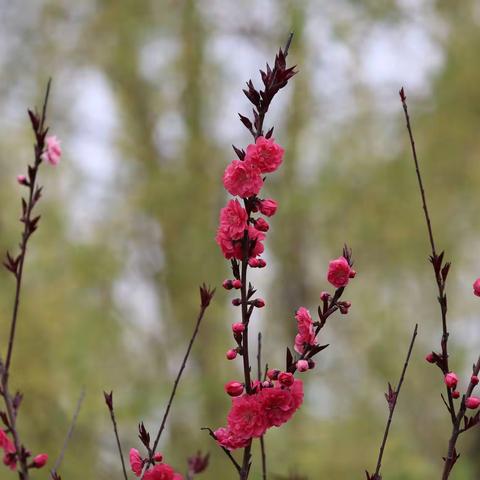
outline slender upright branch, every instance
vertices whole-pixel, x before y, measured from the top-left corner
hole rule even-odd
[[[104,396],[106,404],[109,410],[116,440],[118,450],[121,462],[124,480],[128,480],[124,457],[120,440],[118,430],[116,419],[114,411],[113,400],[113,391],[109,392],[111,393],[104,392]]]
[[[413,156],[417,178],[421,196],[422,206],[425,217],[431,249],[431,255],[430,260],[433,267],[438,290],[438,295],[437,299],[439,303],[441,311],[442,331],[441,348],[442,352],[441,356],[441,360],[438,364],[445,376],[449,371],[448,344],[449,334],[447,324],[447,298],[445,290],[446,281],[450,266],[448,262],[442,265],[444,252],[437,254],[435,244],[428,207],[417,155],[415,143],[406,101],[406,97],[403,87],[399,93],[403,108]],[[455,423],[456,412],[451,391],[447,386],[448,408],[452,424]]]
[[[74,431],[77,421],[86,393],[85,388],[82,388],[69,428],[63,443],[60,453],[57,458],[51,471],[52,476],[57,473],[63,460],[66,451],[69,443],[73,435]]]
[[[392,389],[390,384],[388,385],[389,389],[388,393],[385,394],[389,408],[389,414],[380,448],[376,466],[375,473],[370,477],[367,471],[367,479],[374,480],[380,480],[381,478],[380,473],[382,460],[384,451],[387,441],[395,409],[408,366],[411,355],[418,330],[418,325],[416,323],[412,336],[400,378],[396,388]]]
[[[215,289],[212,290],[204,284],[200,288],[201,305],[195,326],[186,351],[180,368],[177,374],[159,429],[153,445],[149,452],[149,457],[146,463],[144,473],[144,475],[149,466],[154,464],[154,456],[166,424],[167,419],[181,378],[189,357],[192,348],[196,338],[205,313],[215,292]]]

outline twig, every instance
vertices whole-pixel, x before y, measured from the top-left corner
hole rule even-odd
[[[144,473],[145,473],[149,466],[154,464],[154,456],[168,417],[181,377],[185,368],[193,345],[197,336],[201,322],[215,292],[215,289],[212,290],[204,284],[200,288],[201,304],[200,311],[198,315],[195,327],[191,337],[182,363],[174,383],[162,420],[161,424],[152,448],[149,452],[149,457],[146,463]]]
[[[261,453],[262,467],[262,479],[265,480],[267,479],[267,474],[266,453],[264,436],[263,434],[260,438]],[[262,380],[261,360],[262,346],[262,335],[260,331],[258,334],[257,364],[257,375],[258,381]]]
[[[222,446],[220,446],[221,448],[230,460],[236,469],[239,474],[241,471],[241,467],[239,464],[228,449]],[[212,429],[208,427],[202,427],[201,430],[204,430],[209,432],[210,437],[212,437],[216,442],[217,440],[214,433]]]
[[[389,391],[386,396],[389,407],[389,414],[380,448],[376,467],[374,475],[371,477],[371,480],[381,480],[380,472],[383,455],[389,433],[390,428],[398,399],[408,366],[411,355],[418,330],[418,324],[416,324],[413,332],[408,351],[397,387],[393,391],[389,383]],[[368,472],[367,477],[368,479]]]
[[[104,396],[106,404],[109,410],[113,427],[117,445],[120,458],[122,466],[123,474],[125,480],[128,480],[124,457],[118,432],[117,424],[115,415],[114,411],[113,400],[113,391],[109,392],[111,393],[104,392]]]
[[[82,388],[80,395],[77,402],[76,408],[69,427],[68,431],[64,440],[62,448],[59,455],[56,460],[52,469],[51,470],[51,475],[56,474],[63,460],[66,450],[71,439],[75,428],[76,424],[86,393],[85,388]]]
[[[437,255],[431,223],[430,217],[427,205],[425,192],[419,166],[415,143],[406,101],[406,97],[403,87],[399,92],[405,116],[406,124],[409,136],[416,173],[422,201],[422,207],[424,212],[431,249],[431,255],[430,260],[432,264],[438,289],[438,295],[437,299],[439,303],[441,311],[442,326],[443,334],[442,332],[441,349],[442,349],[441,362],[437,364],[442,370],[444,375],[449,373],[448,344],[449,334],[447,324],[447,297],[445,291],[446,281],[450,266],[448,262],[442,266],[444,251]],[[452,424],[454,424],[456,415],[455,407],[450,389],[446,387],[447,392],[448,406]]]

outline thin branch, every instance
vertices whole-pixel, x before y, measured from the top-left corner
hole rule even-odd
[[[162,434],[164,430],[169,413],[175,397],[176,391],[189,357],[193,345],[199,331],[200,325],[204,317],[205,312],[208,307],[216,289],[212,290],[204,285],[200,288],[201,304],[195,327],[191,337],[182,363],[177,375],[163,416],[161,424],[152,448],[149,453],[149,458],[146,463],[144,473],[148,468],[149,466],[154,464],[154,458],[153,458]]]
[[[408,351],[397,387],[392,391],[389,383],[389,394],[386,394],[387,400],[389,404],[389,414],[379,452],[376,468],[372,480],[381,479],[380,472],[383,455],[389,433],[390,428],[398,399],[408,366],[411,355],[418,330],[418,324],[416,324],[413,332]]]
[[[447,324],[447,297],[445,291],[446,280],[450,266],[447,262],[442,267],[443,257],[443,252],[437,255],[431,222],[426,199],[425,191],[419,166],[415,143],[406,101],[406,97],[403,87],[399,93],[403,108],[413,156],[417,178],[421,196],[422,206],[424,212],[431,249],[431,255],[430,260],[432,264],[438,289],[438,295],[437,299],[439,303],[441,311],[442,327],[442,337],[441,344],[442,354],[441,363],[438,364],[442,370],[444,375],[449,372],[448,347],[448,342],[449,334]],[[451,390],[446,386],[447,393],[448,405],[452,424],[455,423],[456,412]]]
[[[62,462],[69,443],[73,435],[74,431],[77,421],[86,393],[85,388],[82,388],[69,428],[63,443],[63,445],[59,455],[57,458],[51,471],[52,476],[56,474]]]
[[[121,462],[124,479],[128,480],[128,478],[123,453],[119,436],[117,424],[115,415],[114,411],[113,400],[113,391],[109,392],[111,393],[104,392],[104,396],[106,404],[109,410],[113,427],[119,454]]]

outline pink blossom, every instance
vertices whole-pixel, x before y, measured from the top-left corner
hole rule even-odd
[[[445,375],[444,380],[447,387],[452,389],[456,387],[458,382],[458,378],[456,374],[454,372],[450,372]]]
[[[475,396],[469,396],[465,401],[465,406],[470,409],[475,409],[479,407],[480,405],[480,398],[479,398]]]
[[[266,419],[257,395],[246,395],[232,399],[232,406],[227,418],[228,422],[228,426],[231,432],[238,437],[249,438],[257,438],[264,434],[267,428]]]
[[[263,181],[260,170],[257,167],[247,160],[243,161],[237,160],[233,160],[231,164],[228,165],[224,173],[223,180],[224,185],[227,191],[233,195],[237,195],[243,198],[251,197],[258,194],[263,185]]]
[[[295,338],[295,343],[294,348],[298,353],[303,354],[305,350],[305,345],[316,345],[317,341],[315,337],[315,333],[312,319],[309,311],[305,307],[301,307],[297,310],[295,318],[297,319],[298,333]]]
[[[220,225],[227,235],[232,239],[240,239],[244,236],[244,232],[247,227],[248,216],[246,211],[237,200],[230,200],[225,207],[221,209],[220,216]]]
[[[250,245],[249,256],[251,258],[256,257],[262,254],[264,250],[264,246],[262,242],[265,238],[265,234],[259,231],[250,225],[248,231],[248,236],[251,243]]]
[[[56,136],[48,136],[45,141],[45,146],[41,157],[43,161],[48,161],[50,164],[55,166],[59,163],[62,152],[61,150],[60,143]]]
[[[173,468],[167,464],[164,463],[156,465],[145,473],[143,479],[146,480],[175,480],[175,472]]]
[[[241,252],[241,241],[234,241],[230,236],[227,229],[221,225],[217,230],[216,239],[215,237],[217,243],[220,247],[226,259],[230,259],[235,257],[237,253],[238,249],[236,245],[237,243],[240,247]],[[233,287],[233,284],[225,284],[224,286],[228,289]]]
[[[303,402],[303,384],[301,380],[295,380],[293,384],[290,388],[281,388],[278,384],[276,387],[263,389],[260,394],[262,408],[266,416],[268,427],[275,426],[279,426],[288,421]]]
[[[276,171],[282,162],[284,151],[284,149],[274,142],[274,139],[267,139],[261,136],[256,139],[256,144],[250,144],[247,148],[245,161],[249,161],[259,169],[261,173],[270,173]]]
[[[338,288],[344,287],[348,284],[350,276],[351,270],[350,266],[347,260],[343,256],[329,262],[329,265],[327,277],[328,281],[335,287]]]
[[[141,475],[144,463],[142,458],[138,450],[134,448],[131,448],[129,454],[130,466],[133,473],[138,477],[142,476]]]
[[[259,209],[262,214],[268,217],[273,216],[276,212],[278,205],[276,201],[272,199],[265,199],[259,202]]]
[[[0,429],[0,446],[4,451],[3,463],[7,466],[12,470],[16,470],[16,451],[15,447],[13,443],[7,435],[5,431]]]
[[[233,433],[228,427],[226,428],[223,427],[216,430],[214,434],[218,444],[230,450],[234,450],[240,448],[245,448],[250,442],[250,438],[244,438],[243,436],[239,436]]]
[[[239,260],[243,260],[243,254],[242,241],[240,240],[232,239],[227,229],[221,225],[217,231],[216,240],[217,243],[220,247],[226,259],[236,258]],[[262,254],[264,250],[264,246],[262,242],[265,238],[265,234],[252,227],[254,226],[248,225],[248,237],[250,245],[248,256],[250,258],[255,257]],[[232,286],[233,288],[233,281]]]
[[[474,295],[479,296],[480,296],[480,278],[478,278],[474,283],[473,285]]]
[[[48,454],[43,453],[35,456],[32,463],[33,463],[34,468],[42,468],[47,463],[48,459]]]

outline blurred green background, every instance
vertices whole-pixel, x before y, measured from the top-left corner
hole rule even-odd
[[[268,305],[252,322],[264,332],[264,355],[271,366],[283,366],[285,345],[292,344],[295,331],[294,310],[302,304],[314,310],[321,290],[327,288],[325,273],[328,260],[339,255],[344,241],[353,248],[358,275],[346,295],[353,304],[350,315],[333,318],[321,340],[332,345],[319,355],[318,367],[306,376],[306,403],[288,425],[266,436],[270,477],[296,472],[310,478],[360,479],[374,465],[387,412],[383,395],[387,380],[397,381],[414,322],[421,324],[419,338],[398,407],[384,462],[384,479],[403,480],[439,478],[450,429],[440,396],[443,389],[439,372],[422,358],[440,343],[440,319],[428,253],[428,244],[398,93],[403,84],[407,93],[438,244],[454,262],[449,283],[452,367],[462,375],[462,388],[479,349],[478,300],[471,294],[471,284],[480,273],[478,195],[480,180],[480,63],[480,1],[444,2],[432,0],[277,0],[116,0],[0,0],[0,251],[17,245],[20,189],[14,180],[30,160],[32,139],[25,108],[39,103],[49,75],[54,79],[49,118],[52,129],[63,141],[64,157],[58,169],[44,168],[41,175],[46,194],[39,208],[44,218],[30,248],[12,377],[14,387],[26,393],[19,426],[31,449],[57,455],[82,385],[88,394],[61,472],[64,479],[120,479],[119,464],[102,389],[114,389],[123,448],[139,447],[136,428],[139,419],[155,432],[196,315],[199,283],[205,281],[218,287],[229,271],[214,241],[219,209],[226,199],[220,176],[233,155],[230,145],[245,146],[250,139],[236,115],[250,110],[241,88],[272,57],[291,29],[296,31],[290,59],[301,71],[279,96],[266,122],[287,152],[283,168],[269,179],[265,192],[280,204],[266,243],[269,268],[255,275],[255,282]],[[206,479],[235,478],[225,457],[199,427],[223,425],[229,404],[222,384],[241,375],[238,363],[224,361],[224,352],[231,346],[230,323],[238,317],[225,290],[218,288],[214,305],[208,312],[178,394],[161,447],[167,461],[183,472],[186,457],[199,449],[213,454]],[[480,434],[474,431],[460,442],[461,458],[451,479],[480,478]],[[4,271],[0,275],[0,339],[4,345],[13,297],[13,280]],[[16,477],[2,469],[1,479]],[[252,478],[260,478],[256,461]]]

